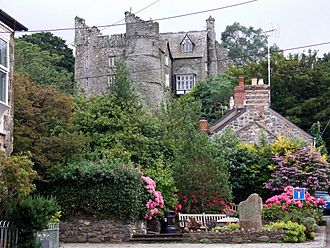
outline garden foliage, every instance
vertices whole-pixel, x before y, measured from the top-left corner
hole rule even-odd
[[[17,203],[23,200],[31,194],[34,191],[36,187],[33,182],[37,177],[37,173],[32,168],[32,163],[28,156],[14,156],[6,157],[2,154],[0,154],[0,211],[0,215],[7,206],[12,203]]]
[[[81,153],[86,142],[84,137],[73,129],[72,120],[73,104],[73,100],[70,96],[65,96],[53,86],[45,85],[38,85],[34,83],[26,76],[16,75],[14,89],[15,93],[14,98],[15,111],[14,120],[14,154],[18,155],[22,153],[31,153],[31,159],[34,163],[33,167],[38,173],[41,179],[46,180],[62,165],[66,163],[70,158],[76,154]]]
[[[140,171],[130,163],[125,163],[113,160],[94,162],[81,161],[70,164],[59,173],[54,178],[49,185],[49,190],[57,199],[62,208],[63,217],[70,217],[93,216],[100,218],[107,218],[112,217],[122,219],[134,219],[142,217],[145,210],[145,204],[148,198],[142,181]]]
[[[285,231],[284,242],[293,243],[303,242],[306,240],[306,236],[305,233],[306,227],[303,225],[290,221],[286,222],[282,221],[280,221],[265,226],[266,229],[273,230],[271,229],[283,230]]]
[[[272,173],[271,178],[265,185],[266,188],[271,190],[275,192],[279,192],[284,190],[287,186],[304,187],[308,189],[312,194],[316,190],[327,190],[330,183],[329,179],[330,167],[328,162],[322,157],[320,153],[311,147],[304,147],[293,153],[288,152],[284,155],[279,155],[274,157],[273,160],[276,167],[274,172]]]
[[[5,219],[11,221],[14,226],[12,226],[20,231],[18,248],[35,248],[39,247],[36,241],[35,234],[36,236],[37,231],[47,228],[48,225],[51,219],[54,214],[59,211],[59,207],[57,203],[54,198],[45,198],[41,196],[30,196],[25,199],[17,203],[12,203],[6,210],[4,214]]]
[[[326,202],[321,198],[316,198],[312,196],[307,192],[306,193],[304,201],[293,200],[293,186],[287,186],[282,194],[273,196],[267,200],[264,205],[263,212],[263,218],[267,221],[290,220],[295,222],[302,223],[303,219],[308,217],[312,217],[318,222],[320,222],[322,217],[322,207]]]

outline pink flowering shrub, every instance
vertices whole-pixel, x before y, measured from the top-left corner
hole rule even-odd
[[[149,177],[142,176],[141,178],[146,185],[145,188],[150,194],[150,198],[146,204],[147,212],[144,217],[145,219],[150,220],[158,214],[160,210],[159,209],[164,207],[164,201],[162,195],[160,191],[156,191],[156,183]]]
[[[306,190],[305,200],[299,201],[293,199],[293,186],[286,186],[282,194],[274,196],[270,198],[265,202],[263,210],[263,217],[265,221],[276,221],[283,220],[288,221],[290,220],[296,222],[301,223],[304,218],[311,217],[315,219],[315,221],[320,222],[322,217],[322,207],[325,203],[324,199],[312,197]]]
[[[292,186],[297,187],[301,186],[307,188],[310,192],[314,192],[321,189],[323,190],[327,190],[330,184],[329,176],[330,170],[330,165],[321,155],[318,151],[311,147],[304,147],[293,153],[288,152],[284,155],[278,155],[273,158],[273,162],[275,163],[276,167],[274,171],[271,175],[271,179],[265,184],[265,188],[270,190],[274,192],[281,192],[287,186]]]

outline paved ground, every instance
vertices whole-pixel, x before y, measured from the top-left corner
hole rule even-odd
[[[327,227],[324,226],[319,228],[316,239],[313,241],[303,243],[293,244],[288,244],[280,243],[282,244],[273,243],[269,243],[255,244],[257,243],[249,244],[198,244],[176,243],[154,243],[150,244],[142,243],[134,243],[112,244],[64,244],[64,248],[111,248],[172,248],[330,248],[330,215],[324,218],[328,223]]]

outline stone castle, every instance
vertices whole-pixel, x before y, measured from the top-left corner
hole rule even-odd
[[[197,81],[217,74],[225,69],[227,62],[227,51],[220,46],[216,39],[215,26],[215,20],[210,16],[206,21],[207,30],[170,33],[159,33],[159,23],[151,21],[145,21],[129,12],[125,12],[126,34],[102,35],[98,28],[86,26],[84,18],[75,17],[75,45],[76,49],[75,72],[75,77],[79,85],[80,90],[88,97],[106,93],[115,77],[115,61],[120,60],[125,62],[133,82],[133,85],[146,105],[156,107],[171,94],[180,95],[190,91]]]

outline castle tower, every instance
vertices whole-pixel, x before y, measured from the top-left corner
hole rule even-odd
[[[208,63],[208,75],[210,76],[214,76],[218,73],[217,62],[217,57],[216,40],[215,23],[215,19],[210,16],[206,21],[207,32],[207,43]]]
[[[165,97],[164,88],[162,77],[162,68],[159,47],[159,25],[157,22],[149,21],[145,21],[134,15],[129,12],[125,12],[126,32],[126,49],[125,58],[126,64],[130,73],[130,76],[133,82],[133,86],[137,91],[145,104],[152,106],[157,108]]]

